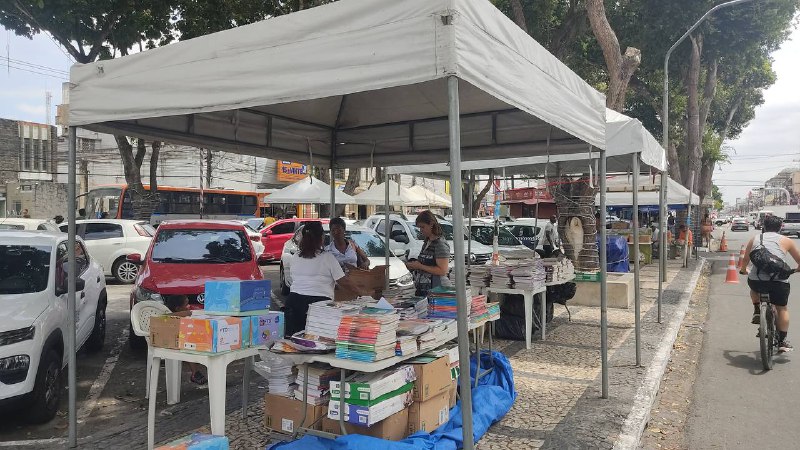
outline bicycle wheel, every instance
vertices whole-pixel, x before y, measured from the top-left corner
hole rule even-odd
[[[760,307],[760,321],[759,330],[760,350],[762,363],[764,370],[771,370],[773,367],[773,358],[774,348],[773,344],[774,336],[774,320],[773,318],[771,304],[765,302],[761,302]]]

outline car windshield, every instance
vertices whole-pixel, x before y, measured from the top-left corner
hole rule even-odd
[[[152,253],[152,260],[156,262],[175,263],[234,263],[250,261],[252,257],[249,240],[244,231],[233,230],[171,229],[159,231],[156,237]]]
[[[51,246],[10,245],[0,245],[0,295],[34,293],[43,291],[47,288],[50,269],[50,260]]]
[[[373,232],[358,230],[349,231],[345,231],[345,239],[352,240],[367,254],[368,257],[385,257],[385,246],[382,237]],[[325,228],[324,246],[329,245],[331,240],[329,231]],[[301,233],[299,229],[297,235]]]
[[[493,245],[494,231],[494,227],[490,226],[473,226],[471,235],[474,240],[484,245]],[[498,245],[507,246],[512,246],[521,245],[520,241],[504,227],[499,227]]]
[[[255,230],[259,230],[259,227],[263,226],[264,221],[260,218],[253,218],[247,220],[246,223],[249,227]]]

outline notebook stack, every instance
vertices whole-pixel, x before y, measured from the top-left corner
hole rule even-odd
[[[336,358],[351,359],[360,361],[371,362],[389,358],[395,355],[399,317],[393,309],[369,308],[363,308],[362,313],[342,317],[338,330],[336,341]]]
[[[519,289],[534,290],[543,288],[546,278],[544,266],[541,259],[535,259],[518,263],[510,272],[513,282],[514,287]]]
[[[558,283],[573,279],[575,275],[574,265],[569,259],[561,257],[563,258],[547,258],[542,260],[543,266],[546,273],[546,283]]]
[[[428,313],[428,299],[424,297],[401,297],[390,300],[390,302],[398,313],[401,321],[404,320],[414,319],[427,317]]]
[[[418,337],[415,335],[409,335],[405,336],[398,336],[397,339],[395,349],[395,356],[404,356],[409,355],[415,353],[419,350]]]
[[[307,403],[313,405],[321,405],[326,404],[329,399],[330,382],[334,380],[339,380],[341,371],[326,364],[314,363],[308,366],[308,382]],[[297,377],[297,386],[294,391],[294,397],[298,400],[303,400],[304,377],[301,371]]]
[[[512,280],[510,274],[509,275],[510,268],[508,265],[502,264],[501,265],[491,266],[491,287],[496,288],[510,288]]]
[[[428,318],[440,318],[453,319],[457,317],[457,304],[456,293],[454,289],[439,286],[428,292]]]
[[[274,354],[268,353],[265,359],[254,363],[254,370],[267,380],[269,394],[287,397],[291,397],[294,394],[296,373],[293,365],[291,361]]]
[[[306,337],[316,336],[332,341],[336,339],[341,319],[345,316],[356,314],[360,311],[361,307],[350,303],[339,303],[331,301],[322,301],[313,303],[309,305],[306,323]]]
[[[470,323],[477,324],[487,321],[489,316],[487,308],[487,297],[483,295],[472,296],[470,307]]]
[[[491,276],[491,266],[481,265],[474,265],[470,266],[468,274],[468,281],[470,286],[479,288],[482,287],[486,287],[490,286]]]
[[[494,321],[499,319],[500,317],[500,304],[501,303],[498,302],[494,303],[487,303],[487,312],[489,317],[488,321]]]

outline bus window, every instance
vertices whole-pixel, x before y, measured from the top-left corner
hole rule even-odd
[[[104,212],[108,218],[117,218],[119,207],[119,198],[123,189],[116,187],[93,189],[86,194],[86,218],[101,218]]]

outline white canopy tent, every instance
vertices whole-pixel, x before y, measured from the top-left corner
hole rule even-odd
[[[69,237],[75,239],[75,127],[280,159],[307,161],[322,167],[359,167],[450,162],[454,227],[464,227],[461,200],[461,160],[479,160],[501,154],[511,157],[584,155],[593,148],[598,155],[606,148],[604,98],[494,7],[484,0],[343,0],[331,4],[116,59],[75,66],[71,69],[69,183]],[[463,234],[455,233],[454,244],[461,374],[469,373],[468,308],[465,285]],[[461,377],[464,448],[473,448],[471,390],[468,376]],[[602,396],[608,398],[607,347],[603,349]],[[601,282],[601,323],[607,324],[605,276]],[[70,443],[74,445],[75,428],[74,397],[70,403]],[[69,281],[70,308],[74,308],[75,282]],[[74,355],[72,351],[70,383],[74,387]],[[69,266],[74,269],[74,251],[71,245]],[[600,173],[605,175],[605,158],[600,158]]]
[[[423,206],[443,208],[448,208],[452,207],[452,203],[450,199],[443,197],[421,185],[416,185],[409,188],[409,191],[425,199],[425,203],[421,205],[410,205],[413,206]]]
[[[284,187],[269,195],[265,200],[269,203],[315,204],[330,203],[331,186],[314,177],[309,176],[288,186]],[[335,204],[353,204],[355,198],[335,188]]]
[[[624,174],[608,178],[607,204],[611,207],[633,206],[631,185],[632,177]],[[639,175],[639,206],[658,206],[660,202],[660,174],[654,176],[644,175]],[[667,182],[667,190],[666,205],[671,206],[686,206],[689,202],[689,190],[678,182],[668,177]],[[692,192],[691,199],[691,205],[699,205],[699,197]]]
[[[387,184],[376,184],[365,191],[353,196],[353,203],[360,205],[385,205],[385,190],[388,185],[389,191],[389,205],[394,206],[410,206],[412,203],[416,205],[426,199],[410,191],[393,180],[389,180]]]

